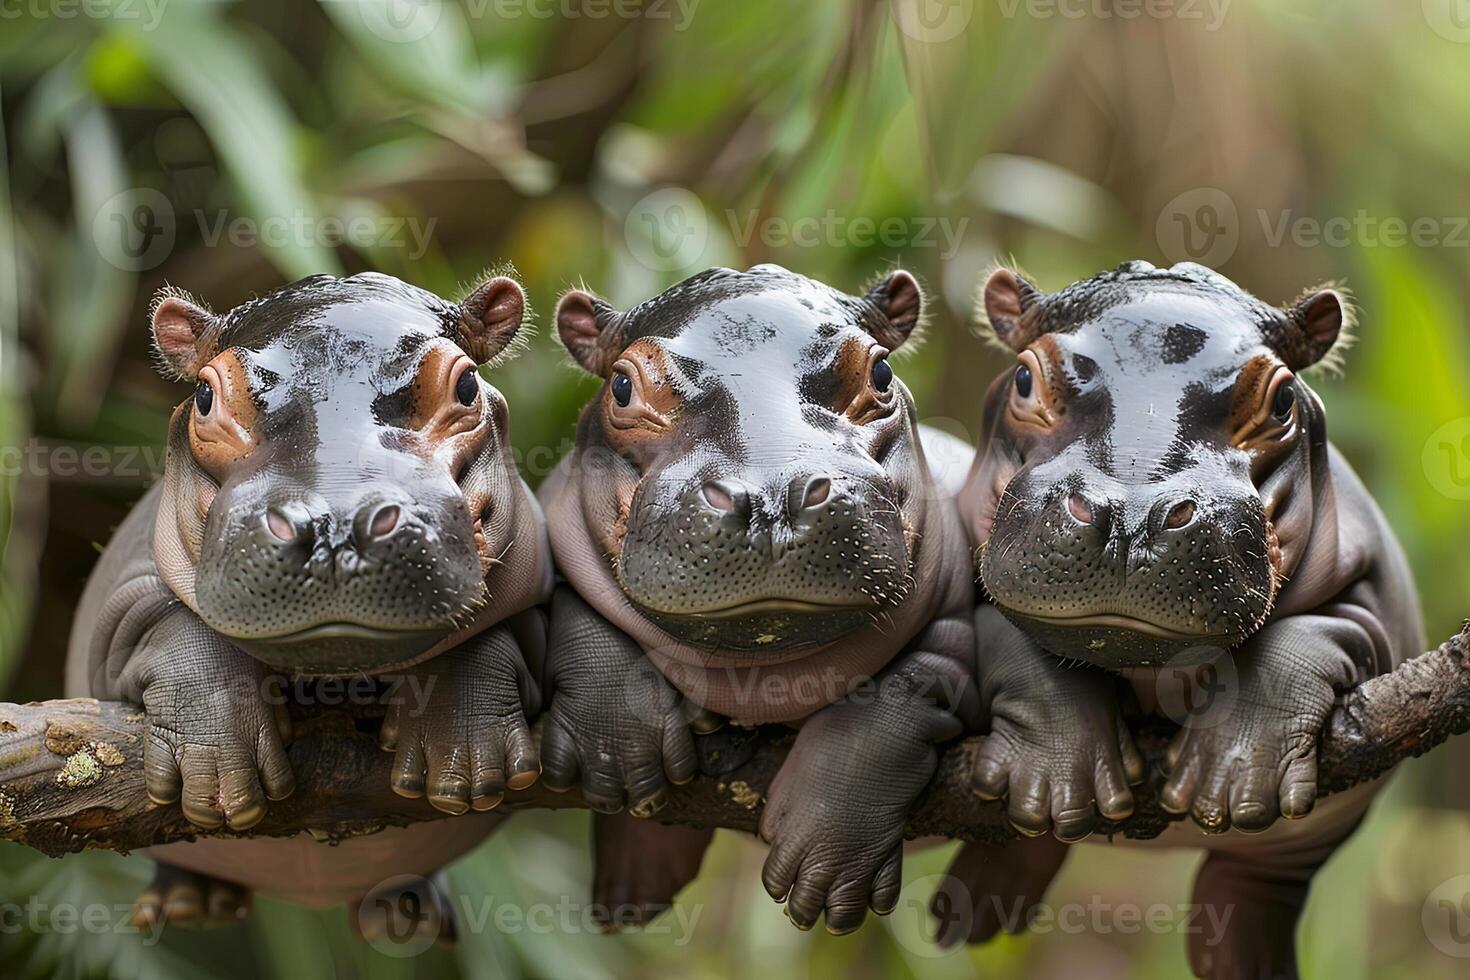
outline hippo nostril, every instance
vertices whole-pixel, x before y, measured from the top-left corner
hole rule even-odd
[[[803,510],[819,506],[828,500],[831,490],[831,483],[829,479],[823,478],[817,478],[807,484],[802,504]]]
[[[290,519],[274,508],[267,509],[265,521],[268,529],[279,541],[287,543],[294,541],[297,536],[296,528]]]
[[[1186,526],[1194,519],[1198,505],[1192,500],[1187,499],[1177,504],[1169,510],[1164,522],[1164,529],[1169,530],[1177,530]]]
[[[715,481],[710,481],[703,484],[702,491],[705,500],[714,510],[733,513],[739,509],[739,504],[737,499],[738,491],[733,491]]]
[[[1095,515],[1092,505],[1081,494],[1073,493],[1068,495],[1066,502],[1067,509],[1072,516],[1082,524],[1091,525],[1095,523]]]
[[[401,511],[397,505],[386,505],[377,510],[371,520],[369,527],[369,533],[372,538],[379,538],[384,537],[391,533],[400,521]]]

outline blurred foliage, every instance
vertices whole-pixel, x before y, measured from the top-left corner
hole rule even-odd
[[[777,261],[851,290],[898,262],[922,275],[933,297],[928,345],[901,367],[929,419],[972,439],[982,390],[1003,362],[971,336],[972,289],[988,263],[1013,257],[1050,289],[1128,258],[1175,261],[1168,230],[1179,196],[1209,188],[1234,210],[1234,242],[1212,263],[1261,296],[1284,301],[1318,280],[1344,279],[1363,313],[1346,377],[1319,379],[1336,441],[1383,504],[1420,574],[1430,637],[1447,636],[1467,613],[1470,515],[1434,469],[1436,429],[1470,415],[1465,233],[1454,225],[1470,212],[1470,130],[1455,124],[1470,107],[1470,52],[1426,5],[1288,0],[1186,5],[1198,16],[1061,16],[1053,4],[851,0],[652,3],[619,17],[593,5],[467,0],[98,1],[85,8],[45,1],[0,5],[0,150],[0,446],[33,448],[43,465],[8,466],[0,482],[0,666],[17,698],[57,694],[70,614],[95,553],[150,478],[121,460],[128,446],[157,461],[167,414],[183,394],[153,375],[146,347],[146,302],[165,281],[188,287],[221,309],[305,273],[380,269],[448,295],[497,260],[514,261],[540,311],[576,281],[629,304],[706,265]],[[665,936],[475,931],[453,951],[394,961],[353,940],[341,911],[309,912],[263,901],[249,924],[147,944],[136,933],[0,933],[6,975],[303,977],[692,975],[1173,977],[1185,972],[1181,935],[1032,935],[942,957],[921,938],[923,904],[949,848],[914,854],[900,912],[843,940],[793,931],[758,886],[759,847],[724,834],[685,902],[702,916],[690,943]],[[1420,906],[1438,881],[1470,871],[1469,795],[1454,777],[1465,750],[1452,746],[1407,770],[1319,881],[1301,936],[1308,976],[1461,975],[1424,940]],[[461,893],[521,905],[586,894],[585,815],[515,820],[453,872]],[[551,468],[590,389],[545,337],[491,376],[512,404],[513,439],[533,484]],[[1074,855],[1052,901],[1186,902],[1193,856],[1087,846]],[[145,861],[93,854],[56,863],[0,848],[0,900],[126,903],[148,872]],[[1337,245],[1275,230],[1297,220],[1351,219],[1357,214],[1438,221],[1439,241],[1393,245],[1359,230]],[[73,475],[63,453],[100,445],[115,450],[108,473]],[[896,238],[864,233],[857,221],[898,220]],[[791,239],[800,219],[817,222],[814,237]],[[354,218],[364,234],[326,234]]]

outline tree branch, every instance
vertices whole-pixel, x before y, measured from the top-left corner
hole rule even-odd
[[[227,830],[203,831],[187,823],[177,806],[152,805],[144,791],[142,757],[145,718],[139,708],[120,703],[68,700],[18,705],[0,704],[0,839],[17,841],[53,856],[93,848],[122,851],[199,837],[236,836]],[[1323,795],[1384,775],[1403,759],[1420,755],[1452,736],[1470,730],[1470,624],[1438,648],[1358,687],[1341,701],[1330,717],[1319,746],[1319,780]],[[306,831],[324,839],[340,839],[444,817],[424,800],[401,798],[389,790],[390,755],[377,748],[371,725],[344,709],[318,709],[296,718],[290,753],[298,788],[291,798],[272,804],[264,821],[243,835],[285,836]],[[700,738],[702,776],[675,791],[656,819],[671,823],[755,832],[765,794],[786,753],[793,734],[782,729],[727,729]],[[962,740],[944,753],[937,775],[910,817],[908,834],[1001,842],[1015,836],[1000,803],[980,801],[968,791],[968,775],[983,738]],[[1179,817],[1158,807],[1162,760],[1170,729],[1152,725],[1136,733],[1150,767],[1133,816],[1104,828],[1104,833],[1150,839]],[[557,794],[539,785],[507,795],[502,810],[582,807],[580,793]]]

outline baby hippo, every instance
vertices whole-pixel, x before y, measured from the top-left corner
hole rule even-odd
[[[524,717],[540,707],[526,656],[540,657],[535,607],[551,595],[551,562],[539,505],[518,476],[507,442],[507,403],[478,373],[506,349],[522,324],[526,301],[518,283],[504,276],[489,276],[458,305],[382,274],[307,278],[219,316],[175,289],[160,294],[151,319],[156,351],[166,372],[194,386],[170,420],[164,475],[121,525],[87,585],[72,633],[68,664],[70,694],[138,702],[147,710],[146,789],[155,803],[179,805],[194,825],[246,831],[294,787],[281,729],[284,679],[373,675],[388,694],[381,743],[396,752],[391,787],[454,814],[494,807],[506,788],[534,783],[540,763]],[[134,910],[140,925],[243,915],[250,889],[320,906],[360,897],[393,874],[430,874],[484,838],[500,815],[483,814],[451,824],[421,824],[324,846],[311,838],[209,839],[154,848],[160,874]]]
[[[568,584],[554,595],[546,689],[550,699],[542,745],[545,782],[554,789],[578,786],[596,809],[648,817],[664,803],[669,785],[689,780],[698,768],[690,725],[786,723],[800,728],[763,811],[760,834],[771,845],[762,880],[796,925],[809,929],[824,911],[828,930],[847,933],[896,902],[906,813],[937,767],[937,746],[974,721],[971,560],[953,505],[929,471],[912,400],[889,361],[921,322],[921,291],[911,275],[898,270],[859,298],[775,266],[710,270],[624,312],[578,289],[563,296],[555,315],[558,335],[579,365],[606,381],[580,417],[574,449],[542,488],[556,562]],[[710,835],[621,816],[602,821],[598,833],[598,903],[660,908],[696,869]]]
[[[1370,495],[1327,439],[1324,407],[1300,373],[1333,356],[1350,315],[1339,292],[1323,288],[1281,309],[1263,303],[1208,268],[1186,263],[1162,270],[1136,261],[1047,295],[1006,268],[988,278],[981,301],[990,327],[1017,360],[986,392],[982,440],[959,502],[990,602],[979,609],[981,696],[991,732],[974,779],[982,796],[1007,797],[1010,819],[1023,831],[1077,841],[1099,817],[1122,818],[1134,805],[1128,784],[1142,777],[1140,760],[1119,717],[1119,696],[1182,724],[1168,754],[1162,806],[1191,816],[1208,837],[1175,823],[1157,843],[1206,848],[1193,899],[1221,928],[1190,930],[1190,963],[1198,975],[1251,978],[1295,975],[1292,935],[1313,872],[1356,826],[1377,789],[1372,783],[1317,803],[1316,745],[1337,696],[1423,649],[1416,593],[1402,551]],[[1036,899],[1062,860],[1058,844],[1043,838],[1002,848],[969,845],[956,870],[978,893],[971,939],[995,932],[997,908]]]

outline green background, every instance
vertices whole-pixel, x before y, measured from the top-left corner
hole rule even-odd
[[[1430,638],[1444,639],[1470,611],[1470,334],[1466,331],[1470,198],[1470,26],[1455,0],[1380,2],[925,0],[917,3],[694,0],[615,5],[599,0],[267,0],[263,2],[0,0],[0,98],[6,166],[0,188],[0,442],[43,463],[6,466],[0,485],[0,672],[12,700],[58,695],[69,617],[97,549],[146,486],[171,407],[187,393],[155,376],[147,347],[146,304],[165,281],[193,290],[220,309],[306,273],[380,269],[447,295],[499,260],[514,261],[544,319],[561,289],[583,282],[620,305],[634,302],[703,267],[773,261],[854,291],[896,264],[920,274],[931,297],[927,344],[899,367],[928,419],[973,439],[982,389],[1005,362],[972,333],[973,289],[991,262],[1014,259],[1050,289],[1128,259],[1204,259],[1264,298],[1280,302],[1321,281],[1344,281],[1360,305],[1359,339],[1342,378],[1317,377],[1335,439],[1384,506],[1418,572]],[[725,834],[685,898],[699,929],[605,938],[583,931],[477,930],[452,951],[394,960],[355,941],[341,909],[314,912],[262,901],[247,925],[145,945],[136,933],[0,929],[0,973],[29,976],[621,976],[1175,977],[1184,973],[1183,936],[1089,929],[1015,938],[941,957],[923,938],[922,905],[951,848],[912,853],[901,910],[843,939],[794,931],[759,886],[760,846]],[[1358,834],[1318,879],[1299,943],[1309,977],[1461,976],[1469,961],[1449,955],[1439,898],[1465,896],[1470,850],[1461,744],[1404,767]],[[452,871],[455,887],[491,909],[583,900],[589,879],[585,814],[519,817]],[[577,408],[591,390],[542,329],[523,356],[490,374],[511,403],[513,438],[533,483],[565,449]],[[1113,906],[1187,903],[1194,856],[1090,845],[1074,853],[1050,900]],[[0,902],[126,903],[147,876],[147,862],[96,853],[56,862],[0,847]],[[109,472],[86,474],[68,452],[108,446]],[[333,242],[330,217],[356,217],[368,233]]]

